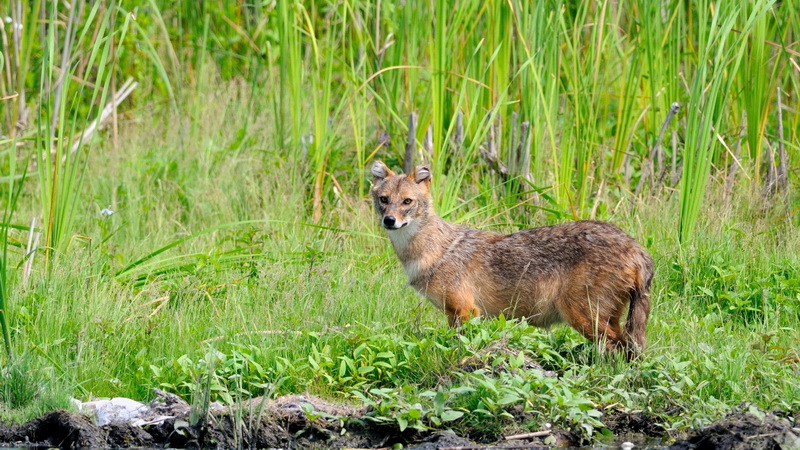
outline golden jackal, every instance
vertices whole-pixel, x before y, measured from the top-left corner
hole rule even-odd
[[[615,226],[597,221],[584,221],[524,230],[508,235],[487,231],[481,231],[446,222],[434,210],[430,193],[431,173],[426,165],[417,166],[409,175],[396,175],[383,163],[379,161],[372,166],[373,184],[371,192],[376,210],[413,287],[446,313],[452,326],[457,326],[471,316],[483,315],[525,318],[532,325],[546,327],[559,322],[566,322],[589,339],[604,344],[608,350],[624,350],[629,357],[646,348],[645,330],[650,310],[649,292],[653,271],[652,257],[627,234]],[[624,333],[620,327],[620,319],[630,305]]]

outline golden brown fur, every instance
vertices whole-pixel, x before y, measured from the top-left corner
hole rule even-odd
[[[604,343],[608,350],[625,350],[629,356],[645,348],[645,329],[650,309],[649,290],[653,272],[653,262],[649,254],[622,230],[610,224],[593,221],[582,221],[553,226],[523,230],[509,235],[472,229],[444,221],[435,213],[430,192],[431,173],[427,166],[417,166],[410,175],[396,175],[379,161],[372,167],[373,181],[372,194],[376,210],[413,287],[446,313],[453,327],[476,315],[519,317],[536,326],[547,327],[555,323],[566,322],[592,341]],[[624,332],[620,326],[620,318],[630,309]]]

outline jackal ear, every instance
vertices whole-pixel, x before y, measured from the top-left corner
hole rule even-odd
[[[419,165],[415,167],[415,168],[411,175],[411,176],[417,184],[424,183],[428,185],[431,183],[431,173],[429,167],[426,165]]]
[[[374,180],[382,180],[389,177],[394,175],[394,172],[389,169],[383,162],[379,160],[374,163],[371,169],[371,172],[373,176]]]

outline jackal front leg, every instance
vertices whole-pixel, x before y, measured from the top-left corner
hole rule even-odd
[[[444,309],[451,327],[457,328],[470,319],[470,318],[480,316],[480,310],[476,307],[472,293],[462,291],[460,292],[451,292],[446,295],[444,305]]]

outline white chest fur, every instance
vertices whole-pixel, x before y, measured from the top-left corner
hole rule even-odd
[[[410,281],[415,280],[425,268],[421,258],[416,258],[415,255],[408,255],[407,250],[413,239],[419,230],[419,226],[415,221],[400,229],[388,231],[388,236],[397,254],[406,256],[404,259],[403,264]]]
[[[401,253],[405,251],[418,231],[418,225],[414,222],[413,222],[401,228],[392,230],[387,230],[389,238],[397,252]]]

